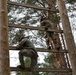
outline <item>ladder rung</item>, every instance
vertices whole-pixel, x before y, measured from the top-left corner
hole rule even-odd
[[[62,50],[58,51],[54,49],[50,50],[42,48],[37,48],[35,49],[39,52],[46,52],[59,53],[68,53],[68,51],[66,50]],[[16,50],[17,52],[16,47],[17,46],[9,46],[9,49],[12,50]]]
[[[66,68],[57,68],[59,69],[55,68],[36,68],[34,69],[38,72],[63,72],[67,73],[68,72],[72,72],[72,69]],[[30,72],[32,70],[29,68],[25,68],[24,70],[17,67],[10,67],[10,70],[13,71],[21,71]]]
[[[31,26],[21,25],[13,24],[9,24],[9,27],[20,28],[25,29],[36,30],[45,31],[44,27],[37,27]],[[56,30],[48,28],[47,32],[48,31],[53,32],[63,33],[63,30]]]
[[[14,2],[8,2],[8,4],[13,5],[20,6],[24,7],[31,8],[39,10],[42,10],[54,12],[59,12],[59,10],[55,9],[57,10],[51,9],[50,9],[42,7],[35,6],[31,5],[25,4]]]

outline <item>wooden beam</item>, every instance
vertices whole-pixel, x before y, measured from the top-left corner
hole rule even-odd
[[[7,13],[8,15],[7,10],[7,0],[0,0],[0,75],[10,75],[10,71],[9,60],[9,54],[8,41],[8,22]]]
[[[24,7],[31,8],[39,10],[42,10],[54,12],[58,12],[60,11],[56,10],[51,9],[51,10],[47,8],[35,6],[31,5],[25,4],[14,2],[8,2],[9,5],[13,5],[20,6]]]
[[[39,52],[46,52],[59,53],[68,53],[68,51],[66,50],[62,50],[58,51],[54,49],[50,50],[42,48],[37,48],[35,49]],[[9,49],[12,50],[18,51],[20,50],[16,50],[16,46],[9,46]]]
[[[68,16],[65,4],[64,0],[57,0],[57,2],[60,14],[61,19],[64,32],[64,33],[66,44],[68,51],[69,55],[72,68],[73,72],[73,75],[76,75],[76,49],[74,39],[72,32],[71,27]]]
[[[38,72],[64,72],[65,73],[72,72],[72,70],[68,68],[58,68],[60,69],[52,68],[36,68],[34,69]],[[29,68],[25,68],[24,70],[16,67],[10,67],[10,70],[13,71],[19,71],[30,72],[32,70]]]
[[[23,25],[13,24],[9,24],[9,27],[20,28],[25,29],[36,30],[45,31],[45,28],[43,27],[39,27],[29,26]],[[62,33],[64,31],[62,30],[56,30],[48,28],[47,32],[48,31],[53,32]]]

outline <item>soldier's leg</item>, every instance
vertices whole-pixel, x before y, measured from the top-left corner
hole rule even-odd
[[[53,33],[52,38],[54,43],[55,49],[59,50],[60,48],[59,44],[57,40],[57,37],[56,36],[58,35],[54,34]]]
[[[49,38],[46,38],[46,41],[47,49],[51,49],[49,42]]]
[[[46,33],[45,37],[47,48],[48,49],[52,49],[50,44],[49,37]]]
[[[24,59],[23,61],[23,56],[22,52],[19,52],[19,57],[20,65],[17,67],[24,68],[25,68]]]
[[[24,49],[20,51],[19,54],[19,59],[21,66],[24,66],[25,68],[24,57],[24,56],[28,57],[32,57],[33,56],[30,50]]]
[[[19,53],[19,60],[21,65],[24,65],[23,55],[20,51]]]
[[[27,57],[31,57],[30,58],[34,56],[33,52],[34,53],[35,52],[31,49],[25,49],[21,51],[22,54]]]
[[[31,49],[28,50],[24,49],[23,51],[23,55],[31,58],[31,62],[30,66],[32,74],[32,75],[36,75],[35,66],[37,62],[37,59],[38,55]]]
[[[31,58],[31,62],[30,66],[32,74],[32,75],[36,75],[36,72],[35,67],[37,63],[37,59],[35,59]]]
[[[31,62],[30,66],[31,68],[35,68],[35,67],[37,63],[37,59],[35,59],[31,58]]]

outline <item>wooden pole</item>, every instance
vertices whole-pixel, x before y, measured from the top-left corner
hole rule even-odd
[[[62,38],[62,42],[64,50],[66,51],[67,47],[66,49],[65,41],[63,33],[59,34],[62,35],[60,37]],[[68,66],[65,66],[70,68],[70,65],[67,53],[63,53],[65,57],[66,55],[66,58],[65,58],[67,61],[66,65]],[[58,25],[59,29],[61,29],[60,26],[59,27]]]
[[[57,0],[59,10],[62,23],[64,34],[67,46],[69,55],[72,68],[73,72],[73,75],[76,75],[76,52],[74,40],[71,29],[69,19],[67,13],[67,12],[64,1],[62,0]]]
[[[8,41],[8,24],[7,19],[8,21],[7,14],[7,0],[0,0],[0,75],[10,75],[10,71],[9,62],[9,54]]]

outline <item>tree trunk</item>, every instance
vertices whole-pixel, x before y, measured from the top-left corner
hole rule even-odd
[[[8,23],[7,19],[8,21],[7,14],[7,0],[0,0],[0,75],[10,75],[10,71],[9,62],[9,54],[8,41]]]

